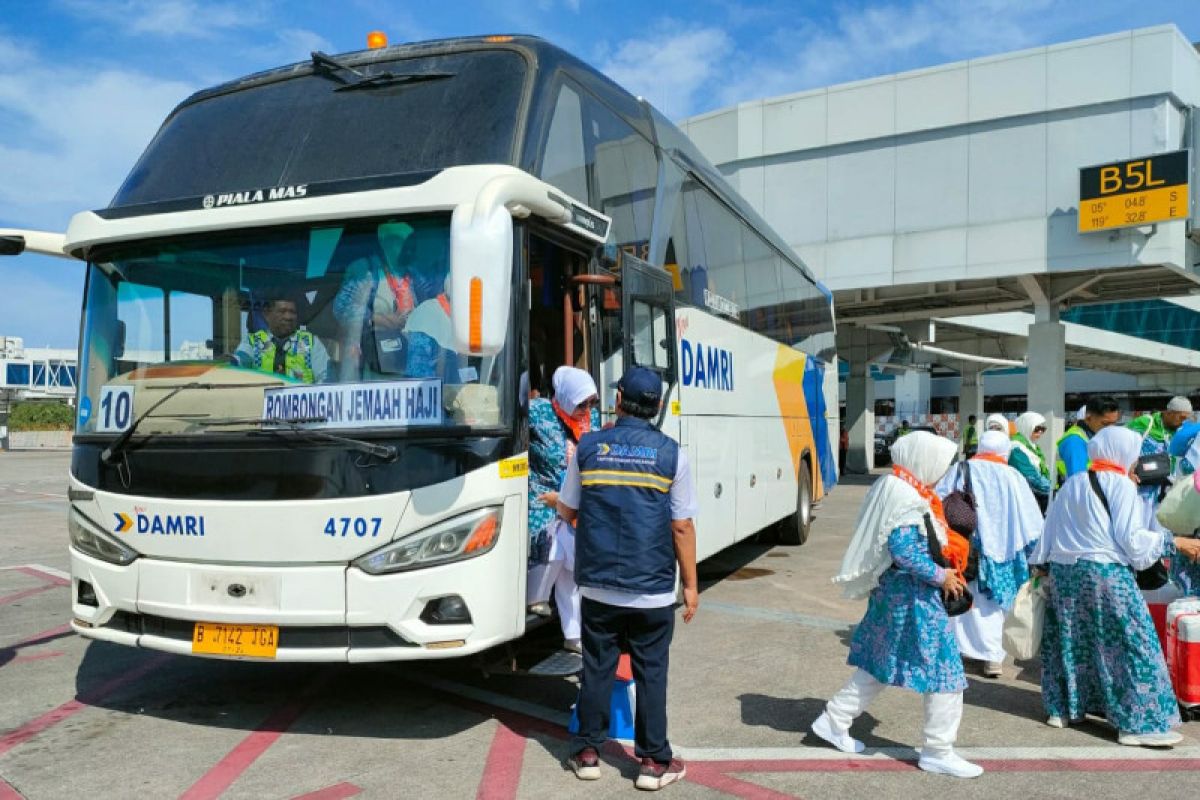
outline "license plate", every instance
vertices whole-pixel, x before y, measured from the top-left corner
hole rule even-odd
[[[269,625],[246,625],[200,622],[195,622],[192,643],[192,653],[198,653],[231,656],[243,656],[275,659],[278,640],[278,627]]]

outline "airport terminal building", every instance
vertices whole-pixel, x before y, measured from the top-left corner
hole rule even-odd
[[[737,105],[686,120],[683,129],[835,294],[845,422],[851,433],[850,469],[863,468],[876,428],[875,412],[916,420],[931,414],[955,434],[958,415],[1036,409],[1059,425],[1087,392],[1115,392],[1130,411],[1156,408],[1172,393],[1200,394],[1200,284],[1194,147],[1200,132],[1200,54],[1175,26],[1167,25],[967,61]]]

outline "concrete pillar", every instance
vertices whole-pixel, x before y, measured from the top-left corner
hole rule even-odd
[[[931,392],[931,377],[928,371],[906,370],[896,376],[895,383],[895,400],[897,423],[906,419],[913,425],[917,424],[918,418],[929,413]]]
[[[1057,456],[1054,445],[1064,428],[1065,362],[1065,326],[1059,321],[1057,306],[1039,304],[1035,309],[1035,322],[1029,326],[1027,357],[1028,409],[1043,414],[1047,420],[1047,432],[1042,439],[1042,448],[1052,469]]]
[[[874,381],[870,374],[870,363],[864,358],[851,361],[846,394],[846,424],[849,436],[849,446],[846,462],[846,472],[856,474],[867,474],[874,465],[874,400]]]
[[[980,370],[967,366],[962,369],[958,407],[960,440],[965,434],[969,417],[973,415],[977,418],[976,430],[981,433],[985,419],[983,410],[985,393],[983,384],[984,376]]]

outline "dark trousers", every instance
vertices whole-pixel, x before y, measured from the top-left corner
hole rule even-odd
[[[669,651],[675,623],[674,606],[649,609],[621,608],[583,598],[582,603],[582,631],[583,669],[577,712],[580,732],[572,737],[571,751],[574,755],[587,747],[594,747],[599,751],[606,741],[610,720],[610,705],[614,675],[622,644],[630,653],[636,690],[635,713],[635,754],[639,759],[649,757],[660,763],[669,763],[672,752],[667,736],[667,715],[666,710]]]

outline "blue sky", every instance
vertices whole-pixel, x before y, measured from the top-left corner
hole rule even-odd
[[[502,32],[538,34],[568,48],[676,119],[748,100],[973,57],[1169,22],[1194,41],[1200,39],[1200,4],[1193,0],[908,0],[811,1],[661,0],[652,3],[621,0],[444,0],[437,2],[226,0],[8,0],[0,20],[0,194],[0,225],[63,231],[74,211],[103,207],[171,107],[194,90],[269,67],[306,59],[314,48],[333,53],[362,49],[368,30],[383,29],[394,43],[452,36]],[[76,343],[83,271],[79,263],[25,256],[0,262],[5,290],[0,292],[0,335],[24,336],[27,346],[73,347]]]

